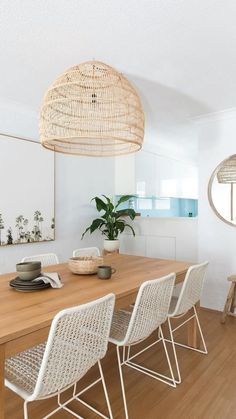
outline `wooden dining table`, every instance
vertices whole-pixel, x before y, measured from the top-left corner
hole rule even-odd
[[[9,287],[9,280],[15,277],[15,273],[0,275],[0,419],[6,418],[4,405],[5,401],[4,373],[5,359],[42,342],[47,339],[51,322],[56,313],[63,309],[89,302],[112,292],[116,297],[115,310],[125,307],[134,301],[138,290],[143,281],[162,277],[172,272],[176,272],[176,283],[182,282],[191,263],[172,260],[150,258],[120,254],[111,254],[104,257],[104,264],[112,266],[116,271],[109,280],[101,280],[96,275],[76,275],[70,272],[67,263],[60,264],[44,268],[44,272],[58,272],[63,283],[63,287],[59,289],[50,288],[35,292],[25,293],[17,291]],[[196,346],[196,328],[194,322],[190,322],[188,337],[190,346]]]

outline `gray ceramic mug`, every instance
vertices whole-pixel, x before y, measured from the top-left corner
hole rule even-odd
[[[102,266],[98,266],[97,274],[100,279],[110,279],[112,274],[116,272],[116,270],[110,266],[106,265],[100,265]]]

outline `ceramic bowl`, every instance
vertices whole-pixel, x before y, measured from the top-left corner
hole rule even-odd
[[[17,264],[16,267],[17,272],[23,272],[32,271],[36,269],[41,269],[41,262],[39,261],[33,261],[31,262],[22,262]]]
[[[29,281],[35,279],[40,274],[41,270],[41,262],[37,261],[33,261],[35,262],[26,262],[18,263],[16,266],[16,270],[18,275],[20,279]]]

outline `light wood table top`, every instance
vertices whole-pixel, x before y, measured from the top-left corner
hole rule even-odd
[[[5,274],[0,276],[0,419],[5,419],[5,411],[4,366],[6,358],[46,340],[51,322],[56,313],[65,308],[82,304],[98,298],[111,292],[116,295],[116,309],[124,307],[134,301],[135,297],[140,286],[143,281],[162,277],[172,272],[176,272],[176,282],[182,282],[190,264],[171,260],[153,259],[144,257],[117,254],[104,256],[104,264],[110,265],[117,270],[109,280],[101,280],[95,275],[74,275],[69,271],[67,263],[44,268],[44,272],[57,271],[60,275],[64,286],[59,289],[47,289],[31,293],[25,293],[19,292],[9,287],[9,280],[15,277],[14,273]],[[193,323],[190,332],[190,338],[194,343],[195,335],[195,328]]]
[[[117,270],[110,280],[101,280],[95,275],[77,275],[73,274],[69,271],[67,263],[51,266],[43,269],[46,271],[57,271],[60,275],[64,286],[59,289],[52,289],[52,288],[30,293],[22,293],[10,288],[8,283],[10,279],[16,277],[15,273],[6,274],[0,276],[0,343],[6,342],[19,336],[50,325],[52,319],[57,312],[68,307],[82,304],[98,298],[111,292],[116,295],[117,303],[117,307],[122,306],[125,297],[131,296],[131,300],[143,281],[160,277],[172,272],[176,272],[178,282],[182,281],[187,269],[191,265],[188,263],[169,260],[153,259],[144,257],[116,254],[115,256],[111,255],[105,256],[104,260],[104,264],[109,264]]]

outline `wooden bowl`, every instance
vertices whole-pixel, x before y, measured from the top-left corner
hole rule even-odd
[[[103,257],[89,256],[80,256],[78,257],[73,257],[69,259],[68,265],[71,272],[75,274],[83,275],[87,275],[96,273],[99,265],[103,264]]]

